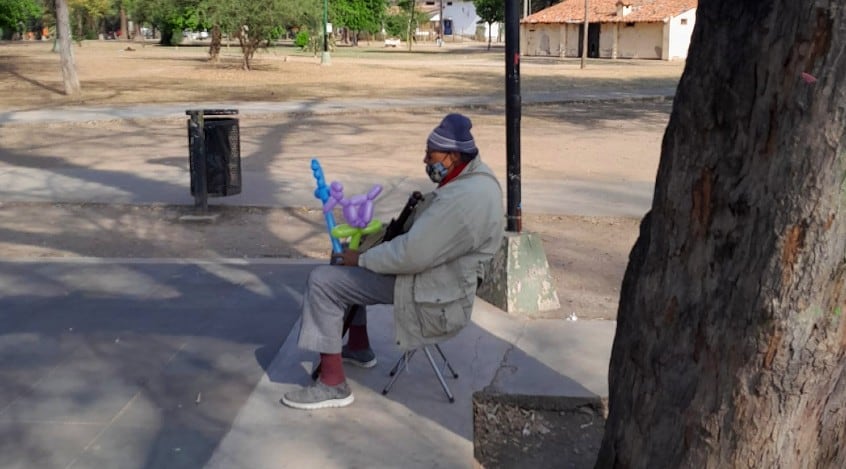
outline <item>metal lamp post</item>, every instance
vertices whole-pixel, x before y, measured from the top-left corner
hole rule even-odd
[[[323,50],[321,56],[321,65],[329,65],[331,61],[329,50],[328,33],[328,0],[324,0],[323,5]]]
[[[521,183],[520,125],[521,119],[521,96],[519,79],[520,75],[519,29],[520,9],[519,0],[505,0],[505,37],[506,111],[507,195],[507,231],[517,233],[522,232]]]

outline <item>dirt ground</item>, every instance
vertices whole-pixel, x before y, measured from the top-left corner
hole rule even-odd
[[[0,42],[0,103],[4,110],[41,108],[69,104],[102,105],[212,101],[247,101],[324,100],[336,98],[399,98],[417,96],[500,95],[504,85],[503,47],[499,45],[489,50],[481,43],[447,43],[440,49],[429,43],[419,43],[413,51],[376,47],[342,47],[333,52],[331,66],[319,66],[320,58],[287,45],[257,52],[252,72],[241,71],[241,56],[238,47],[223,47],[219,64],[207,63],[207,46],[163,47],[116,41],[84,41],[74,51],[83,94],[74,98],[64,97],[58,55],[51,52],[51,42]],[[684,65],[678,62],[589,60],[587,69],[579,69],[579,59],[524,58],[520,68],[521,90],[525,93],[555,90],[605,87],[616,90],[676,84]]]
[[[484,468],[513,469],[531,468],[536,469],[589,469],[594,467],[604,432],[605,419],[607,415],[607,402],[586,399],[515,396],[477,392],[473,399],[474,431],[474,456],[479,465]]]
[[[207,64],[203,47],[164,48],[108,41],[85,41],[75,52],[84,94],[73,99],[62,95],[58,59],[47,43],[0,43],[0,110],[48,109],[67,105],[117,106],[142,103],[313,100],[463,95],[502,95],[503,80],[502,47],[489,52],[480,44],[448,44],[443,50],[422,43],[413,53],[371,47],[338,49],[329,68],[319,66],[319,59],[285,46],[258,54],[253,72],[241,71],[237,48],[224,49],[221,64]],[[145,258],[291,257],[325,259],[329,252],[321,214],[316,206],[238,207],[212,206],[219,217],[215,223],[186,223],[178,220],[194,210],[188,205],[134,205],[14,202],[0,200],[0,258],[76,257]],[[628,186],[652,184],[657,167],[661,140],[670,110],[669,102],[588,104],[524,107],[521,139],[524,186],[564,181]],[[314,154],[327,166],[369,173],[375,180],[400,175],[424,176],[421,162],[424,139],[444,109],[242,119],[242,168],[280,176],[301,171]],[[15,167],[94,170],[119,174],[152,174],[163,169],[188,167],[184,121],[136,121],[5,126],[0,135],[0,169]],[[524,207],[523,228],[541,235],[562,308],[542,315],[550,318],[615,319],[621,278],[637,231],[639,216],[598,216],[581,207],[563,206],[552,213]],[[476,406],[476,459],[486,467],[591,467],[602,431],[602,416],[594,411],[565,411],[485,400]],[[524,92],[556,91],[564,88],[617,89],[675,85],[684,64],[655,61],[590,61],[587,70],[579,70],[577,60],[527,59],[521,64],[521,86]],[[474,119],[474,132],[484,160],[505,180],[503,109],[462,109]]]

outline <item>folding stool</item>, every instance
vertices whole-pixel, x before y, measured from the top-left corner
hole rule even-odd
[[[444,353],[437,343],[432,345],[425,345],[416,349],[404,352],[390,372],[391,379],[382,391],[383,396],[387,394],[399,376],[403,369],[408,370],[408,364],[410,360],[418,350],[423,350],[447,397],[450,403],[454,403],[455,399],[448,386],[441,371],[449,370],[453,378],[457,379],[458,375],[452,367]],[[442,358],[444,363],[443,369],[439,369],[430,351],[430,347],[434,347]]]

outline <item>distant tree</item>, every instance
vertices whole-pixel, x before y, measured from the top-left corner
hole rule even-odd
[[[267,0],[263,2],[257,2],[237,0],[202,0],[199,5],[198,12],[203,19],[210,24],[216,25],[233,36],[238,38],[243,56],[243,70],[250,70],[252,60],[256,51],[260,48],[266,46],[273,40],[281,36],[285,30],[284,25],[315,18],[319,9],[318,0]]]
[[[412,51],[412,44],[415,39],[414,34],[419,24],[428,20],[426,14],[416,9],[416,0],[398,0],[397,2],[400,12],[393,14],[389,14],[384,17],[384,26],[388,35],[392,36],[405,38],[408,43],[408,49]]]
[[[357,45],[358,35],[361,32],[375,33],[380,30],[386,11],[387,2],[384,0],[334,0],[330,4],[330,13],[332,17],[334,25],[346,28],[352,32],[351,37],[353,45]]]
[[[78,39],[89,38],[96,38],[100,30],[100,22],[103,17],[110,12],[112,7],[111,0],[66,0],[69,10],[69,16],[75,18],[77,23],[76,35]]]
[[[73,96],[79,94],[81,90],[80,83],[77,76],[73,54],[69,18],[69,8],[66,0],[56,0],[57,33],[60,51],[60,58],[65,94]]]
[[[202,24],[199,13],[199,6],[202,0],[135,0],[130,8],[132,15],[136,22],[148,22],[155,28],[160,31],[160,45],[177,45],[183,40],[183,30],[197,30]]]
[[[504,23],[505,15],[505,2],[502,0],[473,0],[477,14],[488,26],[488,51],[491,47],[492,37],[492,23]]]
[[[31,20],[40,17],[42,13],[41,5],[35,0],[0,0],[0,27],[5,31],[11,31],[21,33],[25,31],[19,31],[22,25],[27,23]]]

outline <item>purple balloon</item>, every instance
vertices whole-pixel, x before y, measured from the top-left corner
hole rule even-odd
[[[344,201],[343,186],[339,181],[333,181],[330,185],[330,197],[324,205],[323,208],[323,212],[326,213],[330,211],[340,202],[343,206]]]
[[[372,201],[382,192],[382,185],[374,185],[367,194],[357,195],[350,198],[344,198],[343,185],[337,181],[333,181],[329,187],[330,197],[324,205],[323,209],[324,213],[328,213],[339,204],[343,207],[343,214],[347,224],[353,227],[363,229],[371,222],[373,216],[374,206]]]
[[[349,204],[344,207],[343,212],[345,219],[349,225],[356,227],[358,223],[358,214],[357,205]]]
[[[363,206],[360,217],[362,224],[361,228],[366,227],[368,223],[372,220],[373,214],[373,202],[367,199]]]
[[[372,200],[376,198],[381,192],[382,190],[382,186],[380,185],[374,185],[372,189],[367,193],[367,199]]]

